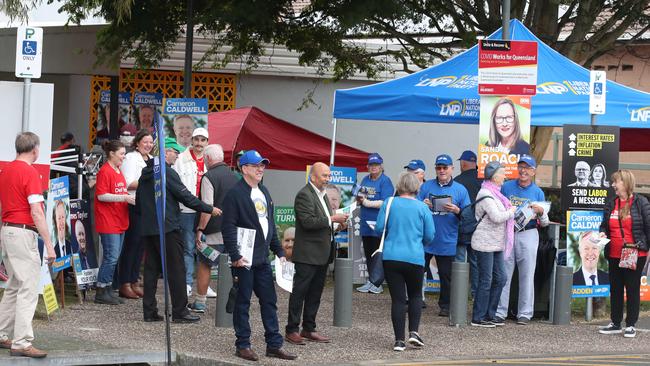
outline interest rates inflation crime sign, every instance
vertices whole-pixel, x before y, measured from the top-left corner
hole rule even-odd
[[[478,91],[480,95],[536,95],[538,52],[537,42],[529,41],[480,40],[479,48]]]

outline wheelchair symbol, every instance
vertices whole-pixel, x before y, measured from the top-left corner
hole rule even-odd
[[[23,41],[23,55],[27,55],[29,56],[36,55],[37,51],[37,43],[33,41]]]
[[[598,95],[602,95],[603,93],[603,89],[602,91],[603,86],[602,83],[594,83],[593,86],[594,86],[593,90],[593,94]]]

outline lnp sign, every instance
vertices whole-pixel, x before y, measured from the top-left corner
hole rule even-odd
[[[478,90],[480,95],[535,95],[537,90],[537,75],[538,47],[537,42],[523,41],[480,40],[479,47]]]
[[[606,71],[595,71],[591,70],[590,73],[590,89],[589,110],[590,114],[605,114],[606,96]]]
[[[40,78],[41,75],[43,37],[43,28],[29,27],[22,26],[17,29],[16,55],[15,74],[16,77],[25,78]]]

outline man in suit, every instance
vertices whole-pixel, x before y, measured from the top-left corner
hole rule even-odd
[[[573,274],[573,285],[578,286],[609,285],[609,274],[597,268],[601,250],[599,244],[600,238],[597,232],[587,231],[580,234],[579,245],[579,252],[581,259],[581,267]]]
[[[306,340],[324,343],[330,342],[329,338],[317,333],[315,319],[320,304],[320,300],[324,285],[328,266],[334,260],[335,248],[333,240],[333,223],[345,224],[348,215],[342,214],[334,214],[330,207],[329,201],[326,193],[326,186],[330,178],[330,169],[326,164],[318,162],[314,164],[311,170],[308,183],[297,193],[294,204],[294,208],[296,219],[296,227],[295,240],[292,259],[295,265],[295,272],[292,291],[289,301],[289,313],[285,339],[292,344],[304,345]],[[304,312],[302,325],[303,329],[299,334],[299,329],[303,306]]]

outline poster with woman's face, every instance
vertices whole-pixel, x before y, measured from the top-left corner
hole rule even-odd
[[[531,99],[527,96],[505,96],[501,97],[481,96],[478,156],[478,164],[479,178],[483,178],[483,169],[490,161],[498,161],[506,167],[507,178],[518,178],[517,164],[521,155],[530,153],[530,131]]]

